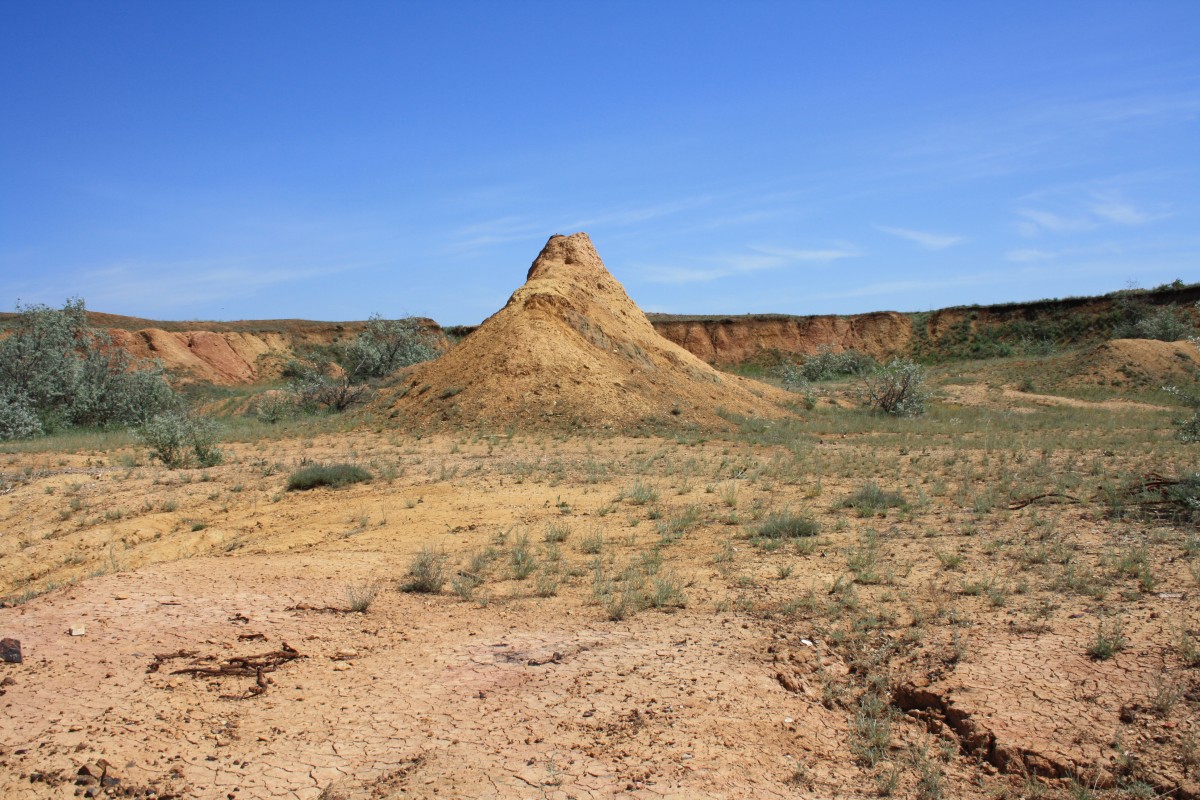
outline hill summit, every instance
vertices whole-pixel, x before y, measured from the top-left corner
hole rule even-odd
[[[413,368],[400,388],[387,399],[395,415],[421,422],[452,422],[456,424],[560,426],[595,429],[629,429],[644,425],[704,429],[727,426],[717,411],[766,416],[782,416],[779,405],[792,399],[788,393],[754,381],[721,373],[659,334],[604,265],[586,232],[552,236],[529,269],[525,283],[511,296],[505,306],[439,359]]]

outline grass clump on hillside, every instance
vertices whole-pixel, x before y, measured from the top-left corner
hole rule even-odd
[[[327,486],[335,488],[361,482],[369,482],[373,476],[364,468],[349,464],[332,464],[330,465],[314,465],[302,468],[289,476],[287,487],[288,491],[307,490],[322,486]]]

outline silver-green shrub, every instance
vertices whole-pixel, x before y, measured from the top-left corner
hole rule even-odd
[[[191,466],[205,467],[214,466],[223,462],[224,453],[216,446],[217,434],[215,422],[206,417],[176,410],[157,414],[143,425],[137,432],[140,439],[149,447],[151,456],[172,469]]]
[[[176,404],[176,398],[157,364],[135,362],[128,352],[116,345],[108,334],[89,326],[83,301],[75,298],[58,310],[42,305],[19,305],[8,336],[0,341],[0,408],[0,438],[16,438],[77,426],[135,425]],[[30,415],[38,422],[33,426]]]
[[[800,369],[804,378],[812,383],[850,376],[861,376],[870,372],[879,366],[877,361],[869,355],[853,349],[835,352],[830,345],[822,345],[815,354],[806,358]]]
[[[925,384],[925,368],[909,359],[895,358],[887,364],[864,376],[862,383],[862,396],[864,404],[872,410],[896,416],[915,416],[924,413],[928,394]]]
[[[435,358],[437,353],[427,333],[421,329],[419,321],[414,318],[389,320],[373,313],[366,324],[366,328],[342,352],[342,365],[352,380],[364,380],[383,377],[398,369]]]
[[[1145,316],[1133,325],[1134,338],[1149,339],[1171,342],[1178,341],[1196,333],[1196,329],[1190,322],[1183,318],[1173,306],[1166,306]]]

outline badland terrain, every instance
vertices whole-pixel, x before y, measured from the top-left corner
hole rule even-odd
[[[552,237],[504,308],[474,329],[443,329],[430,319],[412,323],[438,356],[369,381],[345,411],[300,413],[285,401],[306,365],[325,363],[331,381],[346,377],[325,358],[367,330],[367,322],[164,323],[92,313],[91,322],[134,356],[157,359],[196,409],[217,419],[219,460],[170,466],[126,430],[73,430],[0,443],[0,634],[9,663],[0,663],[0,795],[9,798],[93,797],[222,798],[644,797],[1193,798],[1200,796],[1200,481],[1178,398],[1161,387],[1192,385],[1200,354],[1189,340],[1146,338],[1165,316],[1194,327],[1197,289],[1183,285],[1040,303],[842,317],[668,317],[643,314],[605,267],[585,234]],[[882,414],[870,391],[892,358],[908,359],[924,383],[920,406]]]

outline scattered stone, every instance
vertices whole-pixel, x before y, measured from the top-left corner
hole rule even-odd
[[[14,638],[5,638],[0,640],[0,660],[7,663],[22,663],[23,659],[20,641]]]
[[[86,626],[82,624],[70,626],[69,631],[70,636],[75,637],[82,636],[86,634]]]

